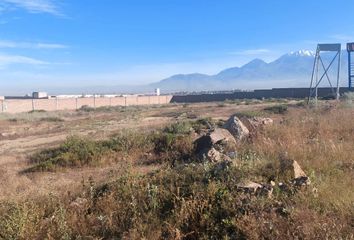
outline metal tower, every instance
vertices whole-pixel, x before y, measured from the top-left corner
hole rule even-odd
[[[308,104],[313,97],[317,103],[318,92],[318,88],[325,76],[330,86],[333,95],[338,101],[339,97],[339,80],[340,76],[341,56],[341,44],[318,44],[317,47],[313,68],[311,80],[309,97],[308,98]],[[329,64],[326,67],[321,56],[321,52],[336,52]],[[335,85],[332,83],[328,73],[331,68],[336,61],[337,59],[337,63],[336,80]],[[323,73],[319,78],[319,68],[323,68]]]
[[[354,63],[352,61],[351,57],[351,53],[354,52],[354,43],[347,43],[348,59],[348,86],[350,91],[353,87],[354,81]]]

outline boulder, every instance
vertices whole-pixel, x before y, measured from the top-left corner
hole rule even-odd
[[[210,136],[208,135],[204,135],[206,136],[202,136],[195,140],[194,144],[195,146],[195,150],[197,154],[204,152],[207,150],[210,150],[213,146],[212,140]]]
[[[249,132],[248,128],[244,125],[238,117],[234,115],[235,116],[231,116],[227,122],[225,123],[224,128],[228,130],[233,136],[236,140],[241,140],[249,136]]]
[[[212,144],[217,144],[223,142],[229,143],[233,143],[236,144],[236,141],[229,131],[225,129],[218,128],[209,134],[209,135],[211,139]]]
[[[236,143],[236,141],[229,131],[222,129],[218,128],[211,132],[206,135],[202,136],[195,140],[194,145],[195,143],[195,152],[202,158],[210,161],[217,162],[221,160],[230,160],[230,157],[224,154],[225,148],[234,151],[234,147]]]
[[[288,157],[284,156],[280,158],[280,164],[281,172],[284,176],[288,176],[291,180],[290,181],[293,185],[297,186],[310,185],[311,183],[310,179],[302,169],[298,163],[297,161],[289,159]]]

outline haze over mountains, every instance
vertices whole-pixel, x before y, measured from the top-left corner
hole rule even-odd
[[[268,63],[260,59],[255,59],[240,67],[236,67],[225,69],[214,75],[207,75],[202,73],[182,74],[178,74],[151,84],[136,86],[127,85],[107,86],[82,86],[78,88],[68,87],[52,87],[36,89],[30,89],[18,87],[11,92],[0,92],[0,94],[11,94],[20,92],[21,94],[30,93],[37,90],[49,92],[51,94],[71,94],[94,93],[100,94],[107,93],[153,93],[155,88],[160,88],[162,93],[169,93],[185,91],[190,92],[197,91],[234,90],[243,90],[262,89],[292,87],[309,87],[315,54],[314,52],[306,50],[294,52],[286,54],[273,61]],[[344,50],[342,53],[341,76],[341,86],[347,86],[347,54]],[[323,54],[323,62],[328,65],[333,56],[333,53]],[[333,84],[335,77],[335,68],[328,74],[333,78]],[[329,86],[327,80],[324,78],[322,86]],[[320,68],[319,75],[324,71]],[[336,67],[336,63],[332,66]]]
[[[308,87],[310,83],[315,53],[307,50],[301,50],[296,52],[292,52],[284,55],[272,62],[267,63],[260,59],[255,59],[241,67],[237,67],[226,69],[214,75],[209,75],[197,73],[189,74],[180,74],[172,76],[157,83],[152,84],[149,86],[158,87],[165,91],[188,91],[219,90],[242,89],[255,89],[281,87]],[[346,59],[346,54],[343,50],[342,55],[342,61],[341,82],[345,85],[347,60]],[[334,54],[329,53],[323,55],[323,62],[328,65]],[[336,71],[329,72],[334,76]],[[324,84],[329,84],[325,78]],[[323,72],[321,67],[319,73]]]

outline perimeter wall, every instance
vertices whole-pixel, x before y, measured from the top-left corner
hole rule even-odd
[[[10,99],[0,100],[0,113],[12,113],[27,112],[35,110],[55,111],[58,110],[73,110],[81,108],[83,106],[88,106],[93,108],[107,106],[118,106],[151,105],[174,103],[187,103],[210,102],[241,99],[252,99],[275,98],[306,98],[309,94],[309,88],[272,88],[274,89],[262,90],[258,90],[246,92],[223,93],[209,94],[181,95],[146,96],[107,97],[70,98],[36,99]],[[333,96],[331,88],[318,88],[318,97],[324,97]],[[350,90],[347,88],[341,88],[340,91],[341,94]]]
[[[60,110],[73,110],[81,108],[82,106],[86,106],[94,108],[108,106],[125,106],[144,105],[167,104],[171,102],[172,96],[162,95],[164,96],[138,96],[116,97],[98,97],[76,98],[62,98],[40,99],[10,99],[0,100],[0,113],[14,113],[27,112],[37,110],[53,111]]]
[[[178,103],[186,103],[207,102],[220,101],[242,99],[252,99],[275,98],[306,98],[309,96],[310,88],[274,88],[273,89],[261,90],[257,90],[246,92],[223,93],[211,94],[186,95],[173,96],[171,102]],[[318,88],[318,97],[324,97],[333,96],[331,88]],[[340,88],[340,93],[342,94],[350,90],[347,88]]]

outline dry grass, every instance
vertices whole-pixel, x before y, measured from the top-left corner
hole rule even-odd
[[[250,147],[260,154],[264,159],[268,159],[271,162],[277,159],[277,157],[287,151],[289,157],[299,162],[310,175],[316,188],[318,189],[319,197],[313,200],[312,207],[321,209],[323,207],[345,212],[352,211],[354,206],[354,191],[350,191],[354,182],[354,174],[353,170],[354,162],[354,150],[353,146],[354,140],[354,110],[334,107],[317,110],[306,110],[304,109],[293,111],[286,116],[281,123],[268,128],[263,135],[258,137]]]
[[[191,129],[202,131],[205,120],[189,120],[178,113],[177,123],[160,129],[153,134],[141,131],[138,135],[125,135],[118,138],[109,138],[105,140],[91,140],[90,144],[104,146],[110,150],[109,158],[114,158],[94,166],[93,174],[104,168],[108,168],[109,177],[98,179],[87,175],[76,188],[67,193],[55,194],[43,193],[39,196],[28,196],[24,199],[9,199],[0,201],[0,239],[263,239],[354,239],[354,193],[353,189],[354,177],[354,108],[327,105],[316,110],[299,107],[289,107],[287,112],[281,115],[262,111],[264,105],[234,110],[234,103],[227,103],[220,108],[216,104],[206,107],[202,105],[174,106],[164,109],[151,109],[147,112],[133,113],[147,117],[156,116],[158,111],[166,114],[176,111],[201,117],[211,117],[208,121],[223,119],[237,111],[243,116],[262,115],[271,117],[275,120],[274,124],[254,133],[250,139],[239,144],[237,164],[222,168],[214,164],[183,164],[192,159],[193,145],[189,135]],[[294,189],[288,194],[275,187],[272,199],[254,196],[238,191],[235,184],[244,179],[266,183],[271,179],[277,182],[286,180],[279,170],[279,159],[285,156],[297,161],[311,178],[312,186],[301,189]],[[138,169],[151,161],[159,166],[157,171],[149,169],[143,172]],[[87,171],[87,165],[80,165],[75,170],[67,169],[72,175]],[[27,176],[40,180],[46,173],[35,173]],[[83,160],[76,147],[72,155],[77,160]],[[123,155],[127,156],[128,162],[122,161]],[[147,157],[150,161],[142,160],[142,156]],[[209,113],[201,115],[207,108]],[[59,172],[52,175],[68,174]],[[170,162],[176,163],[172,168]],[[170,118],[176,120],[175,115]]]

